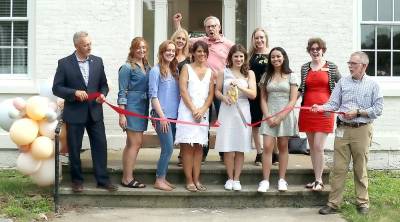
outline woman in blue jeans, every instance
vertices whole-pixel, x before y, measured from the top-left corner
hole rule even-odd
[[[169,40],[165,41],[159,46],[158,57],[159,64],[158,64],[152,68],[149,74],[149,95],[151,100],[152,110],[152,115],[156,117],[172,119],[177,119],[178,113],[178,109],[180,98],[178,82],[178,73],[177,68],[178,62],[176,58],[176,44],[172,41]],[[154,188],[167,191],[172,191],[175,187],[166,180],[166,176],[168,168],[168,164],[173,151],[173,146],[176,128],[174,123],[166,121],[156,121],[156,129],[160,142],[161,149],[160,158],[157,165],[156,178]]]

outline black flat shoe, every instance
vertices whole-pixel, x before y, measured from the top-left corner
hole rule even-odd
[[[323,207],[319,210],[319,214],[326,215],[330,214],[334,214],[338,213],[338,209],[333,208],[327,205]]]
[[[369,208],[367,207],[357,207],[357,212],[360,214],[365,215],[369,213]]]

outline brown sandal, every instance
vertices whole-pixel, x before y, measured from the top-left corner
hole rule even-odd
[[[199,183],[195,185],[198,191],[206,191],[207,189],[205,186],[200,183]]]
[[[187,184],[185,188],[187,188],[185,189],[191,192],[197,192],[198,191],[197,187],[193,184]]]

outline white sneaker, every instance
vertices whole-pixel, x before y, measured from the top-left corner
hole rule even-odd
[[[263,192],[264,193],[268,191],[269,187],[269,181],[267,180],[262,180],[259,184],[258,190],[256,191],[261,192]]]
[[[233,181],[233,190],[238,191],[240,191],[242,188],[240,182],[241,181]]]
[[[283,179],[281,179],[283,178],[279,179],[278,184],[278,191],[287,191],[288,188],[286,187],[288,186],[287,182]]]
[[[231,179],[228,179],[225,184],[224,186],[225,190],[232,190],[233,188],[233,182],[235,182]]]

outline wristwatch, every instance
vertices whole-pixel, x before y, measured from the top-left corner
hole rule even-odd
[[[359,109],[357,109],[357,112],[356,117],[361,117],[361,114]]]

